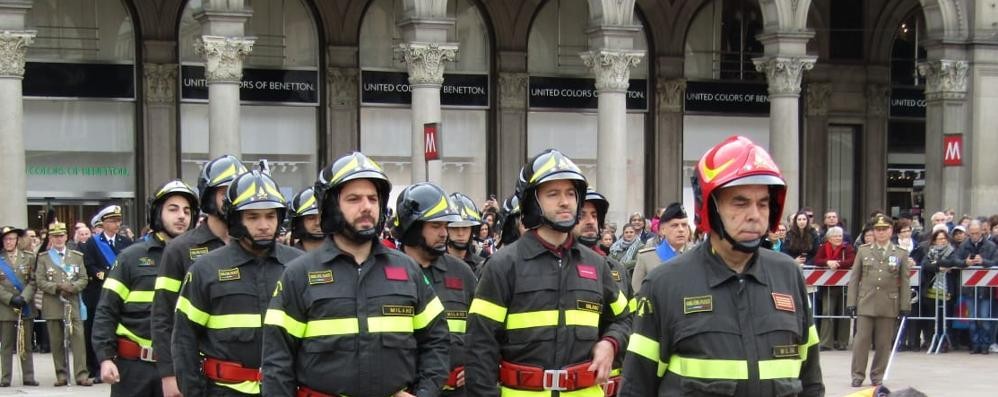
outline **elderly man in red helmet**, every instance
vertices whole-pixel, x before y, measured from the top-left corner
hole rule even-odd
[[[777,167],[765,150],[743,137],[730,137],[707,152],[699,162],[694,180],[696,226],[709,234],[709,239],[690,252],[671,261],[672,266],[661,266],[650,273],[643,283],[625,360],[622,396],[674,396],[697,395],[755,396],[823,396],[824,390],[818,357],[817,335],[808,303],[804,282],[792,258],[759,247],[769,230],[775,230],[784,206],[786,186]]]

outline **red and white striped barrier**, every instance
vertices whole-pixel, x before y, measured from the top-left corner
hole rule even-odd
[[[998,287],[998,270],[968,269],[961,270],[961,276],[962,286],[967,287]]]
[[[847,286],[850,278],[850,270],[834,270],[826,268],[803,268],[802,272],[807,286],[818,286],[822,287],[829,286]],[[916,267],[909,270],[909,280],[911,288],[920,286],[919,268]],[[998,278],[994,281],[998,284]]]

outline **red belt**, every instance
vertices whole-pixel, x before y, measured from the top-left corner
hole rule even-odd
[[[607,384],[604,387],[604,393],[605,397],[615,397],[621,388],[622,376],[609,377]]]
[[[338,397],[340,396],[319,392],[304,386],[299,386],[295,397]]]
[[[591,361],[556,370],[547,370],[536,366],[516,364],[502,360],[499,373],[500,381],[504,386],[516,389],[533,390],[571,391],[583,389],[596,385],[596,373],[588,370]]]
[[[226,383],[256,382],[260,382],[262,378],[262,374],[258,368],[247,368],[238,363],[206,357],[203,361],[203,371],[205,376],[214,381]]]
[[[450,373],[443,390],[452,390],[458,388],[457,382],[459,373],[464,370],[464,366],[458,366],[453,369]]]
[[[126,338],[118,338],[117,343],[117,347],[118,357],[121,358],[131,360],[140,360],[150,362],[156,362],[156,356],[152,348],[146,348]]]

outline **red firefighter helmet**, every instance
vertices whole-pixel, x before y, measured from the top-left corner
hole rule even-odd
[[[776,231],[783,211],[786,197],[786,184],[779,169],[766,150],[742,136],[731,136],[712,148],[700,159],[692,182],[695,201],[695,220],[697,229],[709,233],[715,230],[724,234],[723,226],[717,212],[713,194],[721,188],[745,185],[766,185],[770,187],[771,200],[769,222],[769,231]]]

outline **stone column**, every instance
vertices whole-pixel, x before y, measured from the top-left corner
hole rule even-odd
[[[890,211],[886,208],[887,168],[887,122],[890,91],[886,83],[868,83],[866,91],[867,109],[866,119],[862,133],[861,184],[860,218],[851,223],[858,229],[862,222],[866,222],[869,214],[874,210]]]
[[[799,128],[799,100],[801,88],[801,79],[804,71],[812,69],[816,60],[814,56],[788,56],[774,55],[754,59],[757,71],[763,72],[767,75],[769,97],[771,105],[770,118],[770,153],[780,169],[787,184],[787,194],[785,212],[798,210],[801,206],[799,193],[801,189],[799,174],[800,161]]]
[[[831,91],[830,83],[808,83],[806,95],[806,132],[801,146],[804,153],[803,166],[804,173],[802,182],[803,186],[803,202],[812,207],[816,214],[824,212],[828,206],[827,201],[828,145],[828,108]]]
[[[618,221],[624,217],[626,209],[624,205],[628,196],[626,173],[628,152],[626,142],[626,92],[629,85],[629,70],[639,63],[644,54],[640,51],[625,50],[601,49],[581,53],[584,64],[592,70],[596,77],[595,87],[598,93],[597,169],[597,179],[595,187],[606,196],[611,204],[607,217],[608,221]]]
[[[203,56],[206,62],[205,75],[209,91],[209,158],[215,158],[224,154],[230,154],[241,157],[240,109],[240,84],[242,76],[242,62],[244,57],[251,52],[254,40],[240,37],[228,37],[204,35],[196,44],[197,52]]]
[[[500,72],[498,78],[498,88],[499,108],[496,149],[497,155],[496,167],[497,191],[497,198],[501,205],[503,199],[513,193],[519,170],[523,165],[527,156],[532,154],[526,154],[527,140],[527,91],[529,83],[528,73],[508,72]]]
[[[926,114],[926,148],[925,203],[927,211],[932,212],[947,208],[954,208],[959,213],[963,213],[967,208],[969,179],[967,174],[970,163],[968,159],[971,137],[966,128],[966,103],[968,72],[968,61],[943,59],[918,64],[918,72],[926,78],[925,92],[927,105]],[[964,165],[959,167],[943,167],[943,136],[950,133],[962,133],[964,141]]]
[[[143,67],[144,87],[144,160],[146,165],[145,170],[146,192],[151,192],[159,185],[178,176],[177,161],[179,156],[176,137],[177,132],[176,123],[176,93],[178,64],[168,64],[145,63]]]
[[[325,154],[327,161],[331,161],[351,151],[360,150],[359,111],[359,103],[360,71],[357,65],[357,47],[351,46],[330,46],[328,50],[327,87],[329,107],[327,115],[328,123],[328,129]]]
[[[656,85],[657,103],[656,116],[657,120],[655,134],[654,157],[654,168],[646,168],[648,172],[654,172],[657,188],[653,196],[655,201],[651,207],[662,207],[673,202],[682,202],[683,174],[683,111],[686,83],[684,78],[670,79],[659,77]]]
[[[24,30],[25,14],[31,7],[31,1],[0,1],[0,121],[0,181],[3,181],[4,199],[0,201],[0,218],[7,224],[23,227],[28,226],[27,214],[26,169],[25,151],[23,133],[23,112],[22,81],[25,69],[25,58],[27,47],[32,44],[36,32]]]
[[[440,97],[440,89],[442,85],[445,62],[455,61],[457,46],[453,44],[424,43],[405,43],[398,46],[396,51],[407,66],[412,99],[412,153],[412,182],[427,181],[441,182],[442,167],[439,160],[426,163],[424,159],[424,146],[423,127],[424,123],[441,122]],[[447,127],[442,125],[441,139],[447,139]]]

